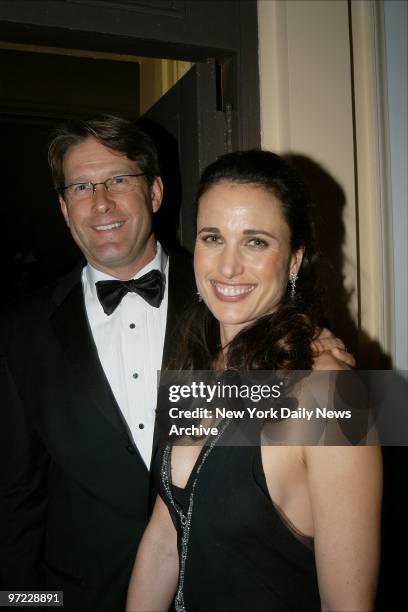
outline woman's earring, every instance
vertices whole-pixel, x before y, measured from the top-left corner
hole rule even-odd
[[[196,292],[197,298],[199,303],[203,301],[202,297],[199,291]]]
[[[291,287],[291,299],[293,299],[295,298],[296,290],[296,284],[298,277],[297,271],[290,274],[290,276],[289,280]]]

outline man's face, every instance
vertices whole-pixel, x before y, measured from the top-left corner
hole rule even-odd
[[[136,179],[136,184],[133,191],[123,194],[112,194],[106,191],[103,185],[98,185],[93,195],[83,201],[70,201],[70,197],[64,195],[59,198],[63,215],[74,239],[89,263],[95,268],[117,278],[124,280],[133,276],[150,261],[154,258],[156,251],[156,244],[152,229],[152,213],[159,209],[162,198],[162,181],[157,176],[149,189],[145,175]],[[64,157],[63,168],[65,185],[82,182],[97,183],[118,175],[139,173],[140,169],[137,162],[130,160],[124,155],[106,147],[90,136],[81,143],[70,148]]]

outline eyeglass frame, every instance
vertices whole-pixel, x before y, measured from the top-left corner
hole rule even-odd
[[[103,181],[95,183],[88,181],[81,181],[72,183],[68,185],[64,186],[59,190],[59,193],[62,197],[64,193],[68,188],[78,185],[92,185],[92,198],[95,194],[97,185],[104,185],[105,193],[111,193],[106,184],[106,183],[116,178],[125,177],[131,177],[146,176],[147,172],[139,172],[141,173],[129,174],[122,174],[116,175],[109,177]],[[125,193],[131,193],[129,192],[122,192]]]

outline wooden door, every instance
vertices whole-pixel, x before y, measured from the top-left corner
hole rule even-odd
[[[217,109],[217,90],[215,61],[197,64],[160,99],[140,120],[141,125],[150,132],[158,148],[165,189],[165,196],[161,211],[157,220],[157,234],[162,241],[170,245],[175,242],[175,231],[178,227],[178,239],[183,246],[192,251],[195,238],[195,221],[194,198],[200,174],[208,164],[226,151],[228,147],[228,138],[226,113]]]

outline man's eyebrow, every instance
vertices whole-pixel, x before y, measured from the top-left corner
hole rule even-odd
[[[139,172],[137,171],[132,172],[129,170],[122,169],[120,170],[114,170],[109,172],[106,177],[105,180],[116,176],[120,176],[128,174],[136,174]],[[81,183],[96,182],[94,181],[90,181],[92,180],[85,176],[87,175],[79,175],[78,177],[74,177],[70,182],[71,183]]]

